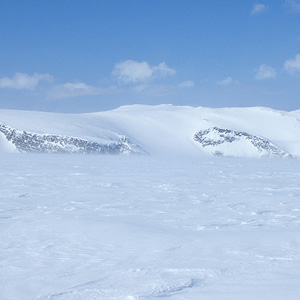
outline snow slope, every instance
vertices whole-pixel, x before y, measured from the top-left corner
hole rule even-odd
[[[293,156],[300,156],[300,116],[298,111],[292,112],[277,111],[272,109],[260,107],[244,108],[224,108],[216,109],[199,107],[195,108],[184,106],[160,105],[156,106],[134,105],[132,106],[124,106],[114,110],[95,113],[73,115],[69,114],[59,114],[39,112],[0,110],[0,123],[18,130],[22,130],[38,134],[48,134],[80,138],[85,140],[104,144],[119,141],[122,136],[126,136],[131,143],[137,145],[146,152],[151,154],[178,155],[190,155],[213,154],[221,151],[212,147],[204,147],[193,138],[197,132],[216,127],[234,132],[243,132],[258,139],[262,139],[278,148],[278,152]],[[222,146],[222,156],[245,156],[250,157],[273,156],[272,152],[258,149],[247,138],[231,144],[227,143]]]
[[[6,139],[5,135],[1,132],[0,133],[0,153],[2,152],[6,153],[7,152],[17,152],[16,148],[11,142]]]

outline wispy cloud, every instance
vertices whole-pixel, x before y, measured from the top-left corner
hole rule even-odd
[[[285,2],[286,4],[293,12],[300,13],[300,1],[292,0],[286,0]]]
[[[114,70],[112,71],[112,75],[122,82],[127,83],[134,83],[145,82],[150,80],[156,77],[160,77],[171,76],[176,74],[176,70],[173,69],[167,66],[167,65],[164,61],[157,66],[153,66],[149,65],[146,61],[139,62],[132,60],[127,60],[118,63],[114,66]]]
[[[179,84],[179,88],[191,88],[195,86],[195,82],[191,80],[186,80],[188,81],[184,81]]]
[[[255,79],[258,80],[272,79],[276,78],[277,74],[274,68],[265,64],[261,64],[259,68],[256,72]]]
[[[223,80],[218,81],[218,84],[221,85],[229,85],[233,83],[234,82],[232,78],[232,77],[229,76],[227,77]]]
[[[60,99],[76,97],[85,96],[89,96],[106,94],[110,92],[113,92],[114,88],[113,87],[109,88],[101,88],[88,85],[87,84],[82,82],[72,83],[69,82],[64,84],[55,86],[49,93],[49,97],[55,99]]]
[[[16,73],[13,77],[9,78],[10,77],[5,77],[0,79],[0,88],[21,89],[34,90],[38,84],[42,81],[46,81],[49,82],[53,81],[53,76],[52,76],[48,74],[41,74],[35,73],[32,75],[30,75],[22,73]]]
[[[160,97],[173,94],[176,93],[176,87],[172,85],[169,85],[153,84],[142,83],[130,88],[122,91],[127,91],[127,92],[139,95],[147,96]]]
[[[263,12],[268,8],[263,4],[255,4],[252,10],[251,11],[251,15],[256,15],[261,13]]]
[[[176,74],[176,70],[167,66],[168,65],[164,62],[162,62],[157,66],[152,67],[154,76],[155,75],[162,76],[172,76]]]
[[[300,54],[298,54],[294,57],[296,58],[288,59],[286,60],[284,64],[284,69],[291,74],[293,74],[300,71]]]

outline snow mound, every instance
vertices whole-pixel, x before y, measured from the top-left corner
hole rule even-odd
[[[194,140],[198,142],[208,151],[218,156],[235,156],[240,157],[255,156],[270,157],[268,156],[277,157],[282,157],[290,155],[284,151],[265,138],[256,136],[248,133],[234,130],[222,129],[223,128],[214,127],[205,130],[201,130],[194,135]]]

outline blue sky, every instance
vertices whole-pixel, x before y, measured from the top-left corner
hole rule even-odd
[[[0,108],[66,112],[85,112],[106,110],[129,104],[167,104],[215,107],[248,106],[265,106],[289,111],[300,109],[300,0],[253,1],[243,0],[162,0],[158,1],[134,0],[73,0],[69,1],[47,0],[2,0],[0,14]]]

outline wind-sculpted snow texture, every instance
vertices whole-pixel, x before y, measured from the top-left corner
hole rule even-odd
[[[277,147],[265,138],[260,137],[244,132],[213,127],[205,130],[201,130],[194,135],[194,140],[200,143],[202,147],[206,147],[212,149],[213,153],[218,156],[228,155],[228,148],[232,148],[236,147],[235,143],[239,142],[243,142],[251,146],[256,150],[259,155],[266,156],[282,157],[289,155],[284,151]]]
[[[102,144],[73,137],[45,134],[38,134],[17,130],[5,125],[0,124],[0,131],[5,135],[6,139],[14,145],[18,151],[23,152],[53,153],[70,153],[93,154],[133,154],[142,153],[142,151],[133,150],[130,146],[126,136],[121,137],[119,142],[112,142],[108,144]]]
[[[300,290],[300,175],[298,159],[256,159],[211,157],[175,159],[156,158],[149,156],[58,155],[10,154],[0,153],[0,300],[259,300],[299,300]]]

